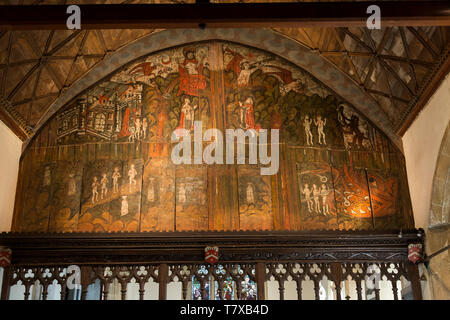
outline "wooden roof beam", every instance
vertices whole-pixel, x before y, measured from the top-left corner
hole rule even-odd
[[[154,4],[80,5],[81,11],[81,29],[137,29],[150,28],[155,29],[208,27],[212,28],[243,27],[314,27],[365,26],[369,14],[366,13],[368,6],[376,4],[381,8],[381,26],[450,26],[450,1],[366,1],[362,2],[311,2],[289,3],[202,3],[173,5],[169,4]],[[66,12],[67,5],[25,5],[15,6],[7,5],[0,8],[0,30],[23,30],[66,29],[66,21],[69,16]]]

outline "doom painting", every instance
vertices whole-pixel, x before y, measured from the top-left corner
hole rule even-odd
[[[337,227],[337,213],[334,194],[333,181],[331,173],[331,168],[328,164],[312,163],[305,163],[303,164],[297,163],[297,170],[299,185],[300,210],[302,221],[302,227],[306,229],[333,229]]]

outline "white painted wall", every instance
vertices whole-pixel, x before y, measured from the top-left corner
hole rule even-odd
[[[450,119],[450,75],[447,75],[445,79],[429,101],[423,110],[403,136],[403,144],[406,162],[409,186],[415,221],[415,226],[425,228],[428,224],[430,209],[432,186],[436,163],[441,143],[445,130]]]
[[[5,231],[10,231],[13,213],[17,180],[19,165],[19,160],[21,153],[22,142],[5,124],[0,121],[0,202],[0,232]]]

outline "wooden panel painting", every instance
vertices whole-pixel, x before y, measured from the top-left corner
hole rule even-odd
[[[175,166],[170,166],[166,158],[156,158],[150,160],[144,169],[143,178],[142,206],[141,213],[141,220],[140,231],[174,231],[175,224]]]
[[[76,231],[99,232],[126,231],[251,230],[282,230],[390,228],[394,225],[413,226],[412,217],[403,156],[385,136],[345,101],[301,68],[271,53],[234,43],[217,40],[188,44],[147,55],[119,68],[96,84],[88,88],[63,107],[43,128],[27,149],[22,159],[18,192],[27,195],[17,197],[14,228],[24,231],[65,232]],[[246,164],[174,165],[171,160],[171,136],[176,128],[193,132],[194,121],[202,121],[202,129],[217,128],[224,133],[226,129],[255,129],[259,138],[258,129],[279,129],[279,172],[272,176],[261,176],[260,169],[248,164],[249,151],[246,147]],[[370,210],[369,186],[371,191],[374,219]],[[365,170],[367,170],[371,184],[367,184]]]
[[[344,166],[341,168],[332,168],[333,182],[335,190],[336,204],[338,215],[338,224],[340,229],[359,229],[363,230],[372,228],[372,215],[366,175],[365,170],[355,169],[348,166]]]
[[[335,200],[333,181],[331,173],[331,168],[328,164],[312,163],[297,163],[297,169],[299,184],[300,209],[302,221],[302,227],[306,229],[337,229],[337,210]]]
[[[25,180],[25,195],[24,204],[21,222],[21,231],[26,232],[43,232],[48,230],[49,219],[52,202],[52,184],[56,175],[56,163],[52,162],[44,162],[32,165],[29,169],[31,171]]]
[[[238,169],[239,195],[239,222],[240,230],[272,230],[274,225],[271,197],[271,186],[269,176],[263,176],[259,174],[260,167],[240,166]]]
[[[396,215],[399,210],[399,184],[398,177],[394,175],[385,173],[378,171],[368,171],[367,173],[374,219],[375,228],[380,229],[398,229],[397,217]]]
[[[208,210],[207,187],[207,168],[198,166],[176,166],[176,184],[175,188],[176,192],[176,231],[203,230],[208,230]]]
[[[78,231],[138,231],[141,200],[142,172],[142,160],[120,161],[111,161],[101,160],[89,164],[84,170],[83,179],[83,192],[81,208],[81,213],[78,225]]]
[[[83,166],[81,162],[60,161],[57,166],[54,180],[52,184],[52,208],[50,217],[49,230],[51,232],[65,232],[76,231],[80,212],[80,206],[82,182]]]

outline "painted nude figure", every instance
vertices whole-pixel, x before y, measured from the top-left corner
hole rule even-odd
[[[323,214],[326,215],[331,215],[331,214],[329,210],[328,200],[328,196],[330,192],[326,186],[325,184],[322,184],[320,192],[322,199],[322,204]]]
[[[308,184],[304,184],[304,187],[302,191],[302,194],[304,194],[307,204],[308,208],[308,211],[311,213],[313,210],[313,202],[311,198],[311,195],[312,191],[310,189]]]
[[[148,123],[146,118],[144,118],[142,124],[142,135],[143,139],[147,139],[146,138],[148,127]]]
[[[92,202],[93,204],[98,201],[98,188],[99,184],[96,177],[93,178],[92,189]]]
[[[137,183],[136,179],[137,172],[135,168],[134,164],[132,164],[130,170],[128,171],[129,183],[129,192],[132,192],[132,187],[133,185],[133,190],[135,190]]]
[[[100,180],[101,186],[101,199],[102,199],[105,197],[103,196],[107,196],[108,190],[107,186],[108,180],[107,175],[105,172],[102,176],[102,179]]]
[[[136,118],[135,123],[135,138],[138,140],[140,140],[141,136],[141,120],[138,118]]]
[[[314,123],[317,127],[318,133],[318,140],[319,144],[322,144],[321,140],[322,141],[323,139],[323,144],[327,145],[326,144],[326,137],[324,132],[324,128],[326,124],[326,117],[323,121],[321,115],[318,115],[316,119],[315,121],[314,119]]]
[[[313,145],[313,136],[311,131],[311,127],[312,119],[309,118],[309,115],[306,115],[304,119],[304,121],[303,125],[305,130],[305,134],[307,142],[307,145]]]
[[[119,172],[119,168],[117,167],[115,167],[112,175],[113,183],[113,192],[116,193],[119,191],[119,187],[118,180],[121,176],[121,174]]]
[[[319,199],[320,195],[320,191],[316,184],[313,184],[313,198],[314,200],[315,210],[317,213],[321,213],[321,211]]]

